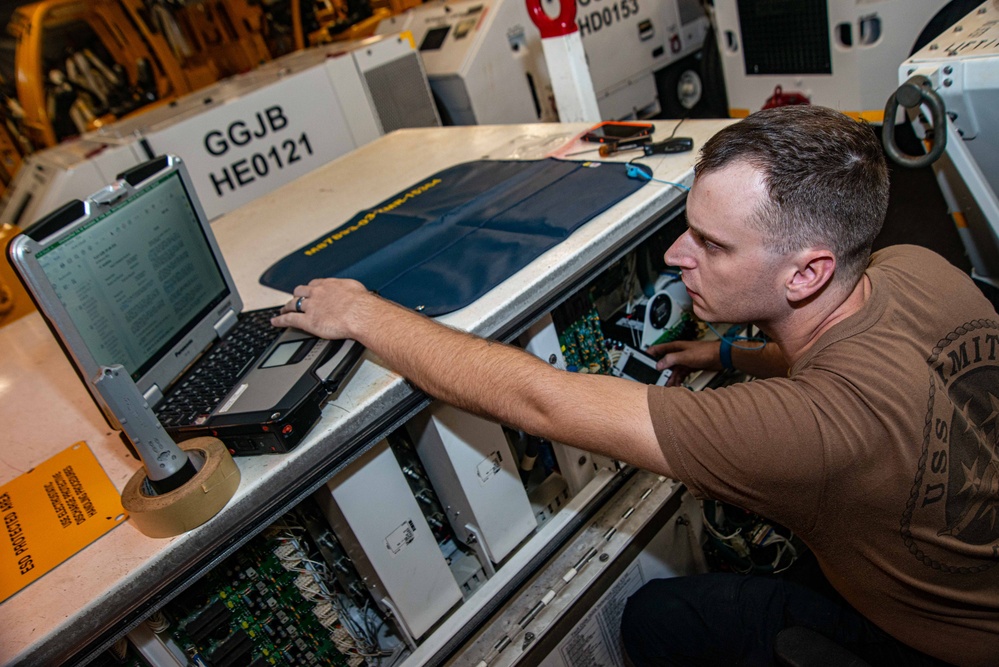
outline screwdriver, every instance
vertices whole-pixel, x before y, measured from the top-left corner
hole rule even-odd
[[[617,153],[632,150],[641,150],[646,155],[678,153],[692,150],[693,146],[693,139],[686,137],[675,137],[658,142],[645,144],[640,146],[629,146],[620,148],[615,144],[604,144],[599,147],[599,155],[606,158]]]

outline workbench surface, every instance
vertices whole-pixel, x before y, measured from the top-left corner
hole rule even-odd
[[[427,403],[425,397],[367,352],[354,373],[325,407],[320,421],[291,453],[236,458],[242,475],[238,491],[222,512],[203,526],[172,539],[152,539],[141,534],[127,521],[0,605],[0,663],[56,664],[82,659],[128,629],[322,483],[331,474]],[[579,140],[587,124],[539,124],[411,129],[393,132],[216,220],[212,226],[248,310],[287,302],[289,295],[258,284],[259,275],[276,260],[424,177],[458,163],[479,159],[530,159],[560,157],[594,147]],[[139,466],[105,422],[40,316],[35,312],[0,329],[0,483],[7,482],[76,442],[86,440],[119,492]],[[478,334],[509,339],[550,306],[554,295],[584,281],[640,233],[683,204],[683,190],[652,181],[593,220],[469,306],[440,318],[446,324]],[[679,134],[695,138],[695,152],[642,158],[658,179],[690,184],[696,151],[706,139],[731,121],[685,121]],[[668,135],[676,121],[657,121],[656,140]],[[595,151],[568,159],[597,159]],[[624,161],[638,153],[623,153],[610,159]]]

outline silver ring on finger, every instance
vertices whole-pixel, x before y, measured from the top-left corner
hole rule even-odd
[[[308,297],[300,296],[295,303],[295,310],[299,313],[303,313],[303,301]]]

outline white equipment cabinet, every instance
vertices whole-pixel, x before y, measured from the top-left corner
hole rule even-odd
[[[897,65],[908,57],[923,30],[948,0],[880,0],[876,2],[861,2],[854,0],[813,0],[777,3],[767,0],[715,0],[713,10],[717,42],[724,78],[730,117],[743,117],[762,108],[779,86],[783,94],[799,94],[814,104],[831,107],[874,122],[881,122],[886,97],[895,86]]]
[[[395,36],[301,50],[267,63],[255,70],[222,81],[134,117],[123,119],[81,137],[29,156],[5,196],[0,221],[24,228],[72,198],[85,197],[113,180],[117,173],[159,154],[172,153],[185,159],[200,200],[212,220],[386,133],[400,128],[436,126],[439,122],[420,59],[409,41]]]
[[[934,134],[946,133],[946,146],[943,156],[933,163],[939,185],[969,256],[977,279],[988,284],[999,294],[999,8],[999,7],[997,0],[985,2],[901,64],[897,73],[899,85],[921,75],[942,101],[946,119],[935,119]],[[913,124],[919,133],[924,128],[921,122]],[[925,117],[930,111],[924,106]]]
[[[141,147],[133,142],[110,142],[91,136],[85,136],[30,155],[26,158],[0,203],[0,224],[11,224],[24,228],[59,207],[71,198],[86,196],[102,188],[114,179],[115,175],[138,164],[147,159]]]
[[[326,483],[314,496],[350,557],[357,567],[376,602],[399,620],[413,646],[462,596],[427,523],[405,481],[402,471],[387,442],[383,440],[364,453],[341,473]]]
[[[383,20],[376,29],[381,35],[408,30],[413,36],[444,119],[458,125],[550,121],[558,119],[538,29],[531,23],[524,0],[460,0],[429,3]],[[654,73],[700,50],[709,23],[697,0],[578,0],[576,17],[602,119],[613,120],[654,115],[660,110]],[[559,14],[559,1],[543,0],[542,5],[552,16]]]
[[[407,426],[430,480],[445,506],[447,517],[459,540],[480,552],[482,564],[489,572],[504,559],[538,526],[515,465],[506,436],[499,425],[442,403],[436,403],[410,421]]]

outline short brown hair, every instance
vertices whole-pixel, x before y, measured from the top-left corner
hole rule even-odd
[[[769,247],[776,252],[789,252],[820,243],[832,250],[837,260],[837,279],[857,282],[866,267],[874,240],[883,225],[888,203],[889,176],[886,163],[877,134],[866,123],[854,121],[838,111],[810,105],[780,107],[759,111],[717,133],[703,147],[695,167],[695,175],[703,175],[742,160],[762,172],[768,200],[759,207],[752,223],[765,234]]]

